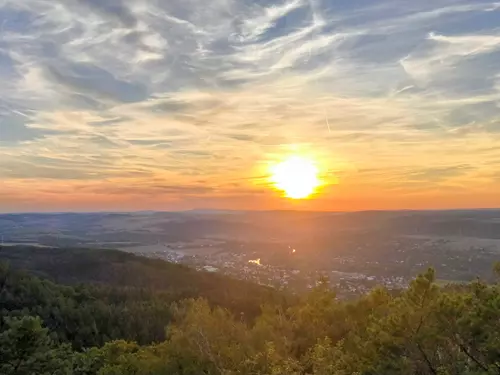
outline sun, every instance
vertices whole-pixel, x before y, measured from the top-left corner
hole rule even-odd
[[[318,176],[318,169],[312,160],[298,156],[292,156],[276,165],[271,168],[271,175],[270,179],[277,189],[283,191],[286,197],[294,199],[303,199],[307,198],[314,193],[316,189],[320,184]]]

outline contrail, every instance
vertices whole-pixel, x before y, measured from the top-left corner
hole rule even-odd
[[[327,109],[324,109],[325,115],[325,119],[326,123],[329,133],[331,133],[331,131],[329,123],[328,116],[326,110]]]

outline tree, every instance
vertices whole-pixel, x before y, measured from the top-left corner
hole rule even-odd
[[[253,354],[249,339],[248,331],[245,323],[238,321],[225,309],[219,307],[211,308],[206,300],[200,299],[196,300],[188,300],[174,307],[174,322],[168,329],[169,340],[168,344],[171,360],[175,362],[180,374],[229,374]]]
[[[500,283],[487,284],[478,280],[467,284],[437,287],[433,268],[415,278],[407,289],[392,293],[383,288],[376,288],[367,295],[351,301],[339,301],[324,280],[313,290],[290,306],[262,300],[260,315],[255,320],[247,319],[205,299],[186,299],[170,306],[169,295],[145,289],[89,286],[67,287],[15,272],[0,266],[0,314],[6,316],[0,322],[0,375],[306,375],[500,375]],[[164,322],[171,322],[166,331]],[[70,352],[69,343],[76,352]]]
[[[67,345],[58,346],[54,344],[48,335],[48,330],[42,327],[41,320],[37,317],[25,316],[21,318],[5,318],[5,324],[7,329],[0,333],[0,373],[3,375],[30,375],[34,374],[41,375],[70,375],[72,366],[72,353]]]

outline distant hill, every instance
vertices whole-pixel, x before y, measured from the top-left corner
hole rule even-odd
[[[490,239],[500,239],[500,210],[413,211],[374,211],[343,213],[339,212],[263,211],[234,211],[194,210],[182,212],[89,213],[7,214],[0,214],[0,234],[4,242],[19,243],[38,243],[44,245],[59,247],[92,247],[123,248],[130,246],[180,242],[190,242],[202,238],[217,238],[225,240],[252,241],[257,240],[301,241],[314,238],[320,241],[333,241],[340,235],[357,236],[361,233],[383,234],[392,236],[409,235],[448,236]]]

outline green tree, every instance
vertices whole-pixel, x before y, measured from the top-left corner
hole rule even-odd
[[[5,318],[5,324],[7,329],[0,333],[0,373],[3,375],[60,375],[71,374],[72,362],[72,353],[67,345],[58,346],[54,344],[48,335],[48,330],[42,327],[41,320],[37,317],[25,316],[21,318]]]
[[[170,357],[177,367],[180,374],[230,374],[248,358],[252,356],[252,348],[249,344],[249,337],[247,328],[245,323],[235,319],[228,310],[219,307],[211,308],[206,300],[199,299],[197,300],[188,300],[174,307],[174,322],[168,329]]]

